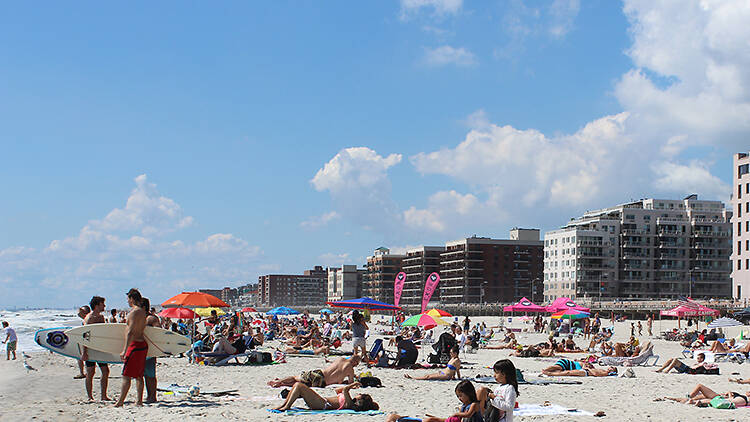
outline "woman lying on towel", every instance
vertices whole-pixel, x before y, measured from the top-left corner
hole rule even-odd
[[[351,409],[357,411],[379,410],[379,405],[373,401],[371,396],[367,394],[362,394],[352,397],[348,391],[360,387],[360,383],[356,382],[336,389],[337,396],[331,397],[323,397],[306,385],[300,382],[296,382],[293,386],[286,397],[285,403],[274,410],[285,411],[293,407],[296,400],[302,398],[311,410],[332,410]]]
[[[583,377],[590,376],[597,377],[616,376],[618,372],[616,367],[610,367],[603,369],[597,369],[590,363],[583,363],[567,359],[559,359],[555,364],[543,370],[542,373],[549,376],[576,376]]]
[[[735,339],[733,338],[722,342],[718,340],[714,341],[710,349],[711,352],[718,353],[727,353],[735,347]]]
[[[750,395],[750,391],[746,392],[744,395],[736,392],[729,392],[722,394],[717,393],[709,388],[699,383],[686,398],[675,398],[665,397],[665,399],[688,404],[693,404],[700,407],[708,407],[710,404],[712,399],[718,396],[724,397],[729,401],[733,403],[735,407],[740,407],[749,406],[748,398]]]
[[[404,374],[405,378],[420,380],[450,380],[454,378],[461,379],[460,372],[461,362],[459,358],[459,351],[457,347],[453,347],[450,352],[451,359],[446,366],[446,369],[437,373],[429,374],[422,376],[411,376],[408,374]]]

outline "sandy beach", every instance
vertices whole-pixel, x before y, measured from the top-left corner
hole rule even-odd
[[[302,421],[381,421],[386,415],[370,416],[359,415],[295,416],[274,414],[265,410],[280,403],[279,390],[267,386],[266,382],[274,377],[298,374],[302,371],[325,366],[324,357],[289,357],[287,363],[277,365],[212,367],[188,364],[185,359],[161,358],[157,369],[160,388],[172,384],[197,385],[205,392],[237,389],[238,396],[216,397],[202,395],[195,400],[183,395],[167,395],[159,393],[159,403],[137,408],[133,403],[133,389],[124,409],[113,408],[111,404],[86,402],[83,380],[73,380],[77,370],[74,360],[45,352],[37,352],[27,361],[36,371],[25,371],[21,361],[0,361],[0,421],[34,420],[60,420],[157,421],[181,419],[185,420]],[[750,378],[750,364],[720,363],[721,375],[658,374],[653,367],[634,367],[636,378],[574,378],[583,382],[579,385],[520,385],[519,404],[541,404],[546,401],[568,408],[595,413],[601,411],[606,412],[605,420],[628,421],[683,421],[696,420],[709,421],[750,420],[750,408],[731,410],[703,409],[667,401],[653,402],[654,398],[666,396],[683,397],[699,382],[721,392],[736,391],[744,394],[750,387],[728,382],[729,377]],[[367,388],[361,390],[372,395],[386,414],[393,412],[420,418],[426,413],[448,417],[459,404],[453,391],[457,382],[405,380],[404,373],[423,374],[431,370],[400,370],[371,368],[372,373],[383,381],[384,388]],[[491,375],[490,367],[496,360],[510,356],[508,350],[480,350],[476,353],[462,354],[462,376]],[[511,358],[526,378],[536,378],[542,369],[554,363],[556,358]],[[660,363],[671,357],[679,356],[682,349],[678,343],[651,339],[655,344],[655,353],[661,356]],[[523,416],[517,420],[596,420],[593,416],[567,414],[554,416]],[[114,368],[110,386],[110,397],[118,396],[121,379],[119,366]],[[630,334],[629,322],[616,324],[615,339],[624,342]],[[545,335],[522,332],[518,339],[523,344],[543,342]],[[674,320],[654,323],[654,333],[676,326]],[[498,325],[499,317],[477,317],[473,322],[485,321],[490,325]],[[325,396],[334,395],[333,388],[316,389]],[[512,327],[531,328],[515,318]],[[731,327],[727,333],[736,335],[740,329]],[[351,342],[344,342],[344,351],[351,348]],[[95,397],[98,397],[98,380],[95,380]],[[357,372],[369,370],[363,365],[359,365]],[[583,346],[583,338],[576,338],[577,343]],[[650,340],[645,334],[640,341]],[[264,346],[279,344],[271,341]],[[305,406],[300,399],[297,406]],[[370,336],[369,345],[376,336]]]

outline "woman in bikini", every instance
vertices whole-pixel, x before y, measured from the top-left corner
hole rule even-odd
[[[362,394],[352,397],[349,390],[357,388],[361,385],[357,382],[336,389],[337,396],[331,397],[323,397],[306,385],[298,381],[287,394],[285,402],[274,410],[285,411],[293,407],[296,400],[302,398],[311,410],[332,410],[351,409],[356,411],[379,410],[379,405],[367,394]]]
[[[618,372],[616,367],[610,367],[603,369],[597,369],[590,363],[583,363],[567,359],[559,359],[555,364],[543,370],[542,373],[549,376],[575,376],[584,377],[588,376],[599,377],[604,377],[613,375],[617,375]]]
[[[457,347],[453,347],[450,352],[451,359],[446,366],[446,369],[437,373],[430,374],[422,376],[415,376],[413,377],[408,374],[404,374],[405,378],[420,380],[450,380],[454,378],[460,379],[460,372],[461,362],[459,358],[459,352]]]
[[[735,407],[744,407],[749,405],[748,396],[750,396],[750,391],[746,392],[744,395],[736,392],[729,392],[722,394],[717,393],[709,388],[699,383],[688,396],[689,397],[677,398],[666,397],[663,399],[689,404],[693,404],[700,407],[706,407],[710,405],[711,399],[718,396],[722,396],[734,403]]]

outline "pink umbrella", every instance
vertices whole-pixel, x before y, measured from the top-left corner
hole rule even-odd
[[[193,310],[185,308],[164,308],[159,314],[160,316],[169,318],[188,319],[193,319],[197,317],[197,314]]]

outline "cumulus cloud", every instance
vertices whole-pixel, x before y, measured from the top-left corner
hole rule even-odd
[[[348,265],[353,264],[349,253],[338,253],[340,254],[332,253],[325,253],[318,257],[319,262],[324,266],[333,267],[340,267],[345,264]]]
[[[701,2],[626,0],[624,11],[629,20],[633,43],[628,52],[635,66],[620,79],[615,88],[615,95],[624,108],[635,112],[644,133],[656,133],[668,138],[680,136],[687,138],[682,141],[696,145],[722,145],[729,148],[744,150],[750,125],[750,52],[750,3],[744,0],[705,0]]]
[[[185,288],[214,287],[242,281],[248,282],[255,278],[254,262],[262,252],[259,247],[229,233],[216,233],[196,242],[166,237],[175,235],[194,221],[189,217],[183,217],[181,207],[171,199],[160,195],[154,184],[148,182],[144,174],[135,179],[136,185],[123,208],[115,208],[102,219],[89,221],[76,235],[52,241],[44,248],[13,247],[0,250],[0,274],[4,275],[0,282],[14,285],[0,297],[0,306],[70,306],[87,301],[94,294],[112,298],[112,306],[122,303],[123,293],[131,287],[139,287],[145,295],[156,302]]]
[[[418,13],[423,10],[430,10],[435,17],[443,17],[447,15],[454,15],[459,12],[463,4],[463,0],[401,0],[401,18],[405,20]]]
[[[391,230],[398,224],[399,213],[396,205],[391,197],[391,183],[388,177],[388,170],[402,161],[402,154],[391,154],[387,156],[382,156],[372,149],[365,147],[353,147],[341,150],[318,171],[310,182],[316,190],[329,192],[333,200],[337,212],[344,216],[353,220],[370,229]]]
[[[329,223],[340,218],[341,217],[339,213],[335,211],[330,211],[319,216],[315,216],[311,217],[306,220],[302,221],[300,224],[301,227],[307,229],[317,229],[325,226]]]
[[[473,53],[462,47],[460,48],[456,48],[446,45],[434,48],[433,49],[427,48],[422,61],[427,65],[439,67],[440,66],[453,65],[461,67],[469,67],[477,65],[477,61]]]
[[[657,177],[653,184],[655,189],[660,191],[690,193],[699,192],[706,195],[711,198],[728,201],[731,193],[731,187],[720,179],[711,173],[707,163],[698,160],[694,160],[687,164],[681,164],[665,161],[660,161],[652,164],[652,169]]]

